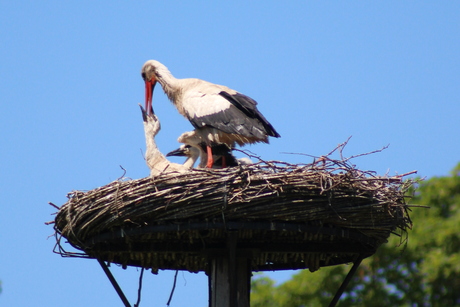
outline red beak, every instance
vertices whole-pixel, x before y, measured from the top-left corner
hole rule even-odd
[[[153,114],[153,110],[152,103],[153,93],[156,82],[156,80],[152,78],[150,81],[145,81],[145,109],[149,115]]]

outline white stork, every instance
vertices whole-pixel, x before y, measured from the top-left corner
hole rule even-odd
[[[195,147],[191,145],[185,144],[183,144],[177,149],[170,152],[166,154],[167,158],[169,156],[183,156],[187,157],[187,158],[183,164],[184,166],[185,167],[190,169],[194,167],[195,162],[197,161],[200,156],[200,150]]]
[[[141,75],[145,82],[145,108],[151,111],[153,91],[158,81],[166,94],[181,114],[189,120],[194,127],[196,132],[207,146],[207,167],[211,168],[213,164],[211,145],[215,144],[224,143],[230,148],[234,147],[235,143],[241,145],[261,142],[268,143],[268,136],[281,137],[278,133],[259,111],[256,106],[257,102],[251,98],[225,86],[215,84],[199,79],[176,79],[164,65],[154,60],[149,60],[142,66]]]

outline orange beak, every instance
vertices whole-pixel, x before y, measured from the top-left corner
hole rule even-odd
[[[156,84],[156,81],[153,77],[150,81],[145,80],[145,109],[149,115],[152,114],[153,114],[153,109],[152,104],[153,94],[154,88]]]

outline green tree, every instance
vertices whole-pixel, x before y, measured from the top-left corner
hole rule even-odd
[[[402,237],[391,236],[388,243],[380,247],[376,254],[363,261],[339,302],[337,306],[460,306],[460,162],[452,171],[450,176],[437,177],[421,182],[410,203],[416,205],[429,206],[430,209],[414,208],[410,215],[413,222],[413,229],[409,233],[407,244],[401,244]],[[314,273],[304,270],[294,275],[292,279],[278,286],[269,278],[262,274],[252,280],[251,307],[272,306],[327,306],[351,267],[346,265],[332,267],[325,267]]]

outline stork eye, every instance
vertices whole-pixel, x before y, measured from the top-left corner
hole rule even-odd
[[[146,75],[143,71],[141,74],[141,75],[144,80],[146,79]]]

